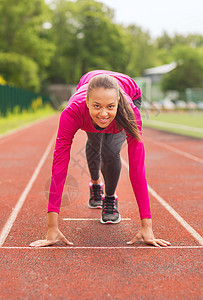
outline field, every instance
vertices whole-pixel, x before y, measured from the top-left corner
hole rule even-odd
[[[150,119],[147,119],[143,112],[143,123],[145,127],[148,127],[160,129],[166,131],[180,134],[194,137],[203,139],[203,112],[161,112],[157,115],[153,114],[155,113],[150,113],[149,118]]]
[[[0,135],[2,135],[10,131],[21,127],[39,119],[40,119],[53,115],[55,112],[53,108],[49,105],[43,106],[45,107],[40,108],[34,112],[25,112],[17,114],[8,114],[8,116],[4,118],[0,118]]]

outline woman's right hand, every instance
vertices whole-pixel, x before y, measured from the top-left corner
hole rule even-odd
[[[62,241],[68,245],[73,245],[73,243],[68,241],[62,233],[58,228],[59,227],[50,227],[52,228],[48,228],[47,235],[46,234],[46,239],[42,240],[38,240],[30,244],[31,247],[43,247],[53,245],[60,241]]]

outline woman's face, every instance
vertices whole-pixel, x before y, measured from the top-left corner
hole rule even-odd
[[[93,123],[97,125],[102,128],[106,128],[114,119],[116,116],[118,104],[118,100],[119,102],[117,91],[114,89],[110,89],[99,88],[92,90],[89,95],[89,99],[88,100],[86,99],[87,106],[89,109],[90,115],[93,121]]]

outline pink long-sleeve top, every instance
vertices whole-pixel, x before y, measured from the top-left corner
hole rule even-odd
[[[100,74],[108,74],[114,77],[117,81],[134,112],[135,116],[140,131],[141,133],[142,123],[140,113],[133,103],[132,100],[140,99],[141,93],[140,89],[132,79],[126,75],[114,72],[101,70],[92,71],[84,75],[78,84],[76,92],[70,99],[67,106],[62,113],[60,119],[54,154],[52,170],[52,177],[49,196],[48,212],[55,212],[59,213],[60,209],[62,193],[67,174],[68,166],[70,159],[70,151],[75,133],[80,129],[89,132],[97,133],[102,131],[97,130],[92,123],[88,107],[87,107],[85,98],[89,81],[94,76]],[[130,179],[137,202],[141,219],[146,218],[151,218],[148,192],[145,171],[145,152],[143,142],[139,142],[126,131],[128,147],[129,171]],[[115,134],[121,131],[122,129],[119,130],[114,119],[102,132]]]

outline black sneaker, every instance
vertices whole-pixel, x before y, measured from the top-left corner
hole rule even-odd
[[[104,197],[103,190],[103,183],[96,185],[98,184],[92,184],[92,182],[89,183],[90,189],[90,197],[88,206],[91,208],[102,208],[103,201]]]
[[[104,224],[113,223],[119,223],[121,220],[120,213],[119,215],[118,208],[118,201],[117,196],[105,196],[105,197],[103,201],[103,205],[102,216],[100,221]]]

